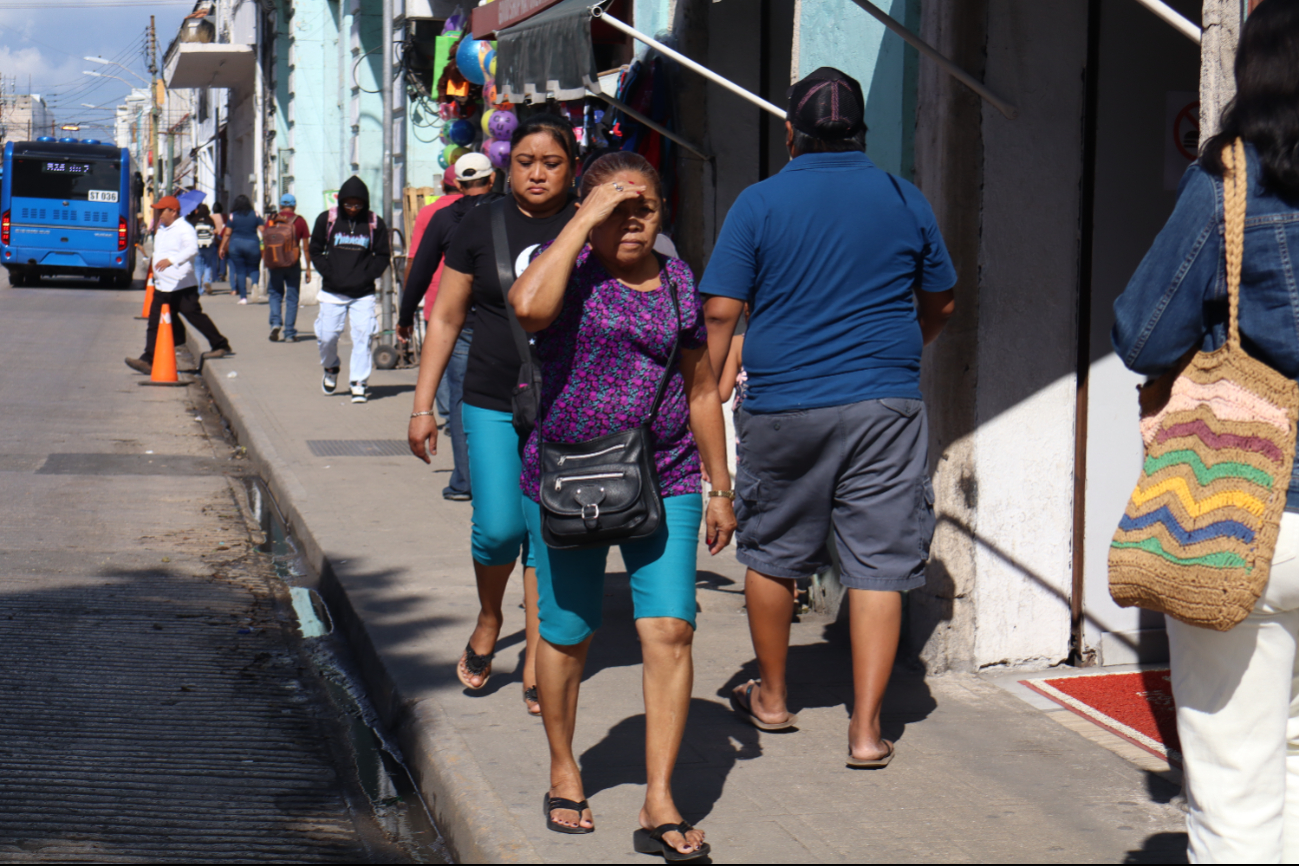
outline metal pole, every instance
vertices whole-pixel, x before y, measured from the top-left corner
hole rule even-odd
[[[1200,45],[1202,38],[1202,29],[1160,0],[1136,0],[1141,4],[1193,41]]]
[[[382,206],[381,213],[386,231],[391,235],[393,190],[393,132],[393,75],[392,71],[393,39],[393,0],[383,0],[382,7],[382,121],[383,125],[382,182]],[[380,299],[382,307],[382,326],[381,345],[392,345],[392,308],[391,297],[392,278],[391,267],[384,271],[381,284]]]
[[[149,35],[149,46],[150,58],[148,71],[151,75],[150,95],[151,113],[150,136],[150,154],[152,161],[152,193],[149,197],[150,210],[146,214],[151,214],[152,205],[160,197],[160,168],[161,156],[159,152],[159,131],[161,108],[159,101],[160,82],[158,76],[156,34],[154,16],[150,16]]]
[[[592,17],[600,18],[615,28],[656,49],[690,69],[778,117],[783,121],[786,117],[786,111],[735,84],[662,43],[636,30],[623,22],[604,12],[598,5],[591,10]]]
[[[857,5],[927,57],[939,65],[950,75],[956,78],[997,109],[1008,119],[1014,119],[1017,115],[1017,108],[996,96],[986,86],[910,31],[904,26],[868,0],[853,0]]]

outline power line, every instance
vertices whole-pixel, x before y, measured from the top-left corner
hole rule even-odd
[[[146,4],[139,3],[132,0],[107,0],[107,2],[93,2],[93,0],[52,0],[52,2],[26,2],[8,3],[0,2],[0,10],[40,10],[54,8],[72,8],[87,9],[133,7],[138,7],[142,5],[157,6],[193,6],[192,0],[152,0]]]

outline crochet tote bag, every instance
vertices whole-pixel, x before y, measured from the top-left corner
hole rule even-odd
[[[1241,348],[1238,313],[1247,185],[1244,145],[1239,139],[1224,151],[1225,252],[1229,301],[1228,340],[1214,352],[1196,352],[1184,365],[1140,389],[1141,430],[1145,456],[1144,467],[1109,550],[1110,594],[1120,606],[1138,606],[1166,614],[1188,624],[1226,632],[1250,614],[1267,583],[1294,460],[1299,399],[1299,384],[1250,356]]]

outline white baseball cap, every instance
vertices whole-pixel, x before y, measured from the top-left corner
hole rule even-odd
[[[457,181],[464,182],[479,180],[490,175],[493,169],[491,162],[486,155],[476,152],[471,152],[460,157],[455,163],[455,176]]]

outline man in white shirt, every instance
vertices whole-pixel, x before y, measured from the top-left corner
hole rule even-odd
[[[211,348],[201,356],[205,359],[225,357],[230,351],[229,343],[203,311],[199,299],[198,286],[193,263],[198,253],[198,242],[195,228],[188,222],[180,218],[180,203],[174,196],[165,196],[152,205],[159,214],[159,226],[155,234],[152,261],[155,289],[148,320],[145,352],[138,358],[127,358],[125,363],[137,372],[151,374],[154,350],[162,304],[169,304],[176,345],[186,342],[185,328],[180,319],[181,315],[206,338]]]

